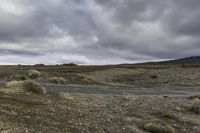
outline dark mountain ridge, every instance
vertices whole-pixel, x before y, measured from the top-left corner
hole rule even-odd
[[[171,65],[175,64],[173,65],[180,64],[186,64],[191,65],[189,64],[193,65],[198,64],[196,65],[200,64],[200,56],[194,56],[190,57],[178,59],[171,60],[158,62],[148,62],[143,64],[156,64],[160,65],[158,64],[165,65],[166,64],[167,65]]]

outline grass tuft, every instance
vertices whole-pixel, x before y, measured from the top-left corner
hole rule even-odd
[[[17,74],[9,76],[6,80],[9,81],[20,81],[29,80],[30,78],[24,75]]]
[[[152,133],[176,133],[175,129],[172,127],[168,125],[157,123],[149,123],[145,125],[144,128],[146,130]]]
[[[51,77],[53,78],[49,78],[49,82],[53,83],[54,84],[66,84],[66,79],[65,79],[62,77]]]
[[[8,83],[7,82],[6,88],[12,90],[14,92],[24,93],[29,92],[31,93],[43,95],[46,94],[46,89],[39,84],[30,80],[25,80],[27,81],[12,81]]]
[[[39,71],[35,70],[29,70],[28,73],[28,77],[32,79],[36,79],[40,77],[41,75],[41,73]]]

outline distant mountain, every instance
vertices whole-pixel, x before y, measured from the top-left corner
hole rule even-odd
[[[192,56],[194,57],[189,57],[180,59],[176,59],[167,61],[156,62],[152,62],[144,63],[145,64],[160,64],[163,65],[161,64],[165,65],[166,63],[166,65],[170,64],[168,65],[175,64],[189,64],[193,65],[196,64],[200,64],[200,56]]]

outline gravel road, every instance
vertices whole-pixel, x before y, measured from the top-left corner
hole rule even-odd
[[[157,88],[135,88],[117,87],[99,86],[93,86],[75,85],[66,85],[48,84],[43,84],[47,89],[47,91],[52,92],[64,92],[73,93],[92,94],[105,94],[124,95],[130,95],[153,96],[190,96],[200,94],[200,88],[185,88],[178,87],[171,88],[173,87],[167,88],[161,88],[163,89]],[[5,86],[6,82],[2,81],[0,81],[0,87],[1,87]]]
[[[59,85],[47,84],[45,85],[48,91],[53,92],[59,92],[59,91],[72,93],[76,93],[93,94],[106,94],[125,95],[139,95],[162,96],[188,96],[200,94],[200,89],[188,88],[161,88],[163,89],[155,88],[128,88],[116,87],[98,86],[88,86],[70,85]]]

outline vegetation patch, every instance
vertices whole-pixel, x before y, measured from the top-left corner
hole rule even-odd
[[[46,89],[39,84],[30,80],[25,80],[27,81],[12,81],[8,83],[7,82],[6,89],[12,91],[10,92],[25,93],[31,93],[43,95],[46,94]]]
[[[54,84],[66,84],[67,82],[65,81],[67,80],[62,77],[51,77],[53,78],[49,78],[49,82],[53,83]]]
[[[6,80],[9,81],[20,81],[29,80],[30,78],[24,75],[17,74],[9,76]]]
[[[149,123],[145,125],[144,128],[146,130],[153,133],[176,133],[175,129],[172,127],[168,125],[159,123]]]
[[[35,70],[29,70],[28,73],[28,77],[32,79],[36,79],[40,77],[41,75],[41,73],[39,71]]]

